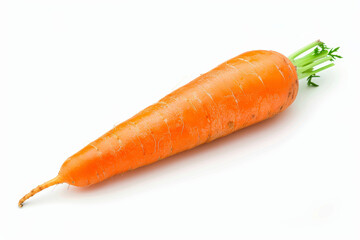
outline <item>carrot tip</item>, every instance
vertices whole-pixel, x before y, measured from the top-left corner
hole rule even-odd
[[[62,181],[58,174],[58,176],[38,186],[32,190],[27,194],[19,200],[18,205],[19,208],[21,208],[23,207],[23,203],[28,199],[37,193],[41,191],[46,188],[47,188],[56,184],[62,183]]]

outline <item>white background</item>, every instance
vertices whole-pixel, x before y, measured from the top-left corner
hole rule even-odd
[[[325,1],[264,1],[118,1],[24,1],[10,0],[0,2],[0,104],[1,108],[0,129],[1,162],[0,239],[195,239],[341,239],[360,239],[360,220],[359,87],[359,42],[358,29],[360,4],[359,0]],[[81,189],[64,184],[49,188],[29,200],[20,210],[16,202],[33,187],[55,176],[65,159],[105,132],[173,90],[228,59],[248,50],[261,49],[276,50],[286,55],[319,38],[332,47],[340,46],[343,57],[335,67],[321,74],[318,88],[308,88],[303,80],[300,84],[299,95],[291,107],[276,117],[206,145],[93,186]]]

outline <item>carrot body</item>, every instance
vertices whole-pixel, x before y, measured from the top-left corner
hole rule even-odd
[[[66,160],[62,166],[58,175],[52,183],[64,182],[76,186],[85,186],[97,183],[114,175],[146,165],[180,152],[229,134],[240,129],[271,117],[287,108],[294,100],[298,91],[298,79],[295,67],[288,58],[278,52],[260,50],[247,52],[233,58],[171,93],[156,103],[143,110],[128,120],[120,124]],[[34,190],[19,201],[19,205],[38,191]]]
[[[59,174],[64,182],[77,186],[84,186],[96,183],[115,175],[146,165],[180,152],[229,134],[237,130],[268,118],[287,108],[294,100],[298,90],[298,83],[295,66],[284,56],[274,51],[251,51],[240,55],[228,61],[173,92],[116,127],[65,161],[61,168]]]

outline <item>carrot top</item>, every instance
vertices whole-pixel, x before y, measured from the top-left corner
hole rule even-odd
[[[307,78],[307,85],[310,86],[316,87],[319,85],[311,81],[312,79],[320,76],[316,75],[316,74],[322,71],[335,65],[333,62],[336,58],[343,58],[336,54],[340,47],[332,48],[328,48],[324,43],[319,40],[311,43],[295,52],[288,57],[292,63],[293,63],[297,70],[298,79]],[[304,54],[309,51],[310,53]]]

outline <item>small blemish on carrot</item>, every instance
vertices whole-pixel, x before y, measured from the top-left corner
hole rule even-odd
[[[228,125],[229,128],[233,128],[234,126],[234,122],[233,121],[229,121],[227,125]]]
[[[207,120],[210,124],[210,119],[209,115],[206,115]]]
[[[211,137],[211,133],[209,133],[207,137],[206,142],[210,141]]]
[[[252,118],[255,118],[255,114],[252,114]]]

